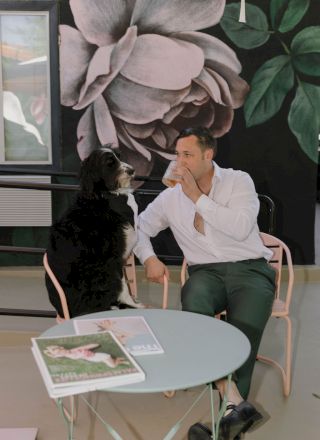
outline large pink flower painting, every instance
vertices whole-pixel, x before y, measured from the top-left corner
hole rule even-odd
[[[216,137],[220,137],[230,130],[235,109],[243,105],[248,89],[247,83],[239,77],[241,66],[234,51],[219,39],[199,31],[219,23],[224,11],[226,0],[69,0],[76,28],[66,25],[60,25],[61,43],[60,50],[61,98],[62,105],[71,107],[75,110],[85,110],[79,121],[77,131],[77,148],[80,158],[84,159],[97,145],[112,142],[114,146],[123,150],[128,161],[135,166],[137,174],[149,176],[156,157],[170,158],[170,149],[176,136],[181,129],[189,126],[202,125],[210,128]]]

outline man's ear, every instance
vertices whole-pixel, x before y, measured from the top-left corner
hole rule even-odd
[[[213,149],[210,148],[210,149],[205,150],[205,158],[208,160],[213,160],[215,155]]]

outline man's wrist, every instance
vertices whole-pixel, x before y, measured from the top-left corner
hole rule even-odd
[[[145,266],[153,260],[157,260],[157,258],[155,254],[151,254],[153,255],[150,255],[144,260],[143,265]]]
[[[195,193],[190,196],[192,197],[190,197],[193,203],[196,204],[197,202],[203,194],[201,191],[199,191],[195,192]]]

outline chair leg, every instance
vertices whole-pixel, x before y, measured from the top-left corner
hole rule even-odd
[[[291,374],[292,352],[292,326],[291,319],[288,317],[290,316],[286,316],[284,317],[287,323],[287,332],[286,353],[286,361],[285,359],[286,365],[285,369],[286,373],[284,383],[284,394],[287,398],[289,396],[291,388]]]
[[[257,356],[257,360],[259,360],[274,366],[278,368],[282,374],[283,388],[283,393],[285,397],[289,396],[291,389],[291,373],[292,351],[292,326],[290,318],[287,316],[280,317],[286,320],[287,325],[286,334],[285,357],[285,364],[284,368],[277,362],[270,358],[260,355]]]
[[[167,391],[163,392],[164,396],[168,398],[170,398],[174,397],[175,393],[175,391],[173,390],[171,391]]]

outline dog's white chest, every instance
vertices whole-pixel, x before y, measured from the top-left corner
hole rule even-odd
[[[126,240],[126,248],[124,258],[127,259],[135,245],[137,241],[137,234],[134,228],[133,229],[131,225],[125,230]]]
[[[133,211],[134,215],[134,228],[130,225],[126,228],[125,232],[126,236],[126,245],[125,256],[123,257],[127,258],[130,254],[137,241],[137,223],[138,211],[138,207],[135,200],[133,195],[129,192],[127,202],[128,206],[130,206]]]

